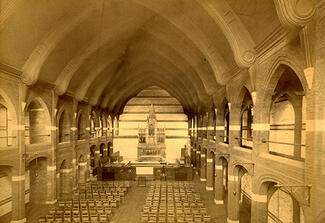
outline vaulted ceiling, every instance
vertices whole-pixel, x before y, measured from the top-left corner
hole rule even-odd
[[[87,100],[90,104],[99,106],[112,112],[120,112],[127,101],[147,86],[156,85],[166,90],[180,101],[186,112],[196,111],[211,106],[211,96],[231,79],[236,70],[249,68],[256,58],[256,46],[261,42],[280,25],[275,5],[272,0],[105,0],[1,0],[0,33],[0,62],[22,71],[22,78],[27,85],[38,83],[49,83],[54,86],[57,94],[61,95],[70,92],[78,101]]]

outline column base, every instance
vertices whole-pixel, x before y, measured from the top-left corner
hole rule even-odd
[[[206,178],[200,178],[200,181],[206,181]]]
[[[24,219],[16,220],[11,220],[10,223],[25,223],[26,222],[26,218],[22,218]]]
[[[239,220],[232,220],[228,218],[227,219],[227,223],[239,223]]]
[[[217,205],[223,205],[224,204],[224,200],[218,200],[214,199],[214,203]]]
[[[206,190],[209,191],[213,191],[213,187],[206,186]]]
[[[56,203],[58,201],[56,199],[51,201],[46,201],[45,204],[51,205]]]

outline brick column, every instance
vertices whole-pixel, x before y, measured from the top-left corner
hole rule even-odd
[[[78,165],[78,183],[86,183],[87,179],[87,163],[86,161],[84,162],[79,162]]]
[[[77,161],[75,157],[75,152],[72,153],[74,154],[71,164],[71,173],[69,174],[71,183],[72,185],[73,190],[75,190],[77,187],[78,182],[77,177],[77,170],[78,166]]]
[[[49,159],[48,158],[47,171],[47,195],[46,204],[52,204],[56,203],[57,199],[57,190],[56,188],[57,184],[56,179],[57,181],[56,172],[56,157],[57,137],[56,117],[57,109],[56,110],[57,105],[58,97],[52,89],[51,93],[52,95],[51,112],[51,124],[50,128],[51,132],[51,155]]]
[[[240,191],[240,183],[238,178],[238,174],[234,175],[234,172],[233,167],[229,169],[228,176],[228,215],[227,222],[230,223],[239,223],[239,212],[240,208],[239,204],[241,192]]]
[[[47,181],[47,191],[46,200],[46,204],[54,204],[57,202],[56,193],[56,167],[55,163],[53,166],[53,162],[49,162],[51,163],[47,165],[47,175],[46,173]]]
[[[214,158],[211,152],[208,152],[207,155],[207,170],[206,177],[207,175],[206,190],[209,191],[213,191],[214,189],[213,185],[214,179]]]
[[[66,199],[67,198],[71,198],[71,194],[73,190],[73,185],[71,181],[72,172],[72,168],[65,168],[60,170],[60,181],[61,197]]]
[[[200,170],[201,168],[201,150],[197,150],[196,153],[196,160],[197,168],[197,172],[200,177],[201,174]]]
[[[233,147],[234,146],[240,146],[240,139],[237,137],[240,137],[241,125],[241,116],[240,118],[241,110],[241,104],[240,106],[233,103],[229,103],[230,115],[229,135],[229,145]]]
[[[193,165],[193,167],[196,167],[196,148],[192,147],[191,148],[191,162]]]
[[[24,168],[20,168],[17,170],[18,169],[13,170],[12,181],[12,218],[11,223],[21,223],[26,222],[25,211],[25,173]]]
[[[206,181],[206,150],[204,149],[202,149],[200,155],[201,159],[200,160],[200,180],[202,181]]]
[[[26,222],[25,211],[25,163],[26,161],[24,156],[25,152],[25,117],[24,113],[26,102],[26,96],[28,88],[25,84],[21,83],[20,82],[19,87],[18,113],[17,111],[18,118],[17,127],[17,139],[18,153],[17,157],[18,161],[18,166],[12,169],[12,216],[11,223],[19,223]]]
[[[94,168],[99,167],[100,153],[99,148],[96,148],[98,149],[94,152],[95,166]]]
[[[218,155],[216,155],[215,158],[215,174],[214,195],[214,200],[215,204],[219,205],[220,204],[224,205],[224,199],[223,201],[224,196],[224,192],[223,177],[223,165],[222,161]]]
[[[77,118],[78,106],[78,101],[75,99],[73,99],[72,105],[72,109],[74,113],[73,115],[72,122],[72,126],[70,130],[70,134],[71,136],[70,141],[71,139],[71,143],[72,161],[72,177],[73,189],[76,189],[77,187],[78,182],[77,179],[77,160],[78,158],[76,154],[76,146],[77,138],[78,124],[76,118]]]
[[[90,158],[90,154],[87,154],[86,158],[87,160],[86,176],[86,182],[90,181],[90,168],[91,170],[90,162],[91,164]]]
[[[268,211],[267,194],[261,194],[257,193],[257,189],[254,189],[254,184],[253,186],[251,196],[251,222],[266,223],[268,222]]]
[[[310,207],[306,207],[304,210],[305,222],[323,222],[325,218],[321,213],[325,211],[325,194],[324,190],[325,180],[325,150],[324,146],[325,138],[325,96],[324,92],[325,86],[325,42],[324,38],[325,28],[325,6],[324,1],[319,1],[317,7],[315,19],[316,19],[315,44],[315,67],[309,67],[304,70],[305,75],[310,81],[308,84],[310,88],[306,97],[307,106],[306,125],[306,148],[305,169],[304,173],[306,185],[312,184],[311,195],[311,199]]]

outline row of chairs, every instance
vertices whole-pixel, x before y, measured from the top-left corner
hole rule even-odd
[[[130,182],[93,182],[79,185],[77,189],[73,193],[73,198],[66,200],[59,200],[56,205],[50,208],[48,214],[44,216],[40,216],[39,221],[41,223],[49,222],[58,223],[66,222],[87,223],[103,223],[109,222],[113,214],[115,208],[117,208],[124,201],[124,197],[126,193],[130,186]],[[83,196],[84,192],[92,196]]]
[[[198,222],[210,222],[211,220],[210,214],[208,216],[207,210],[204,206],[199,193],[195,191],[193,182],[183,181],[179,182],[152,182],[147,193],[146,201],[141,214],[141,222],[146,223],[159,223]]]

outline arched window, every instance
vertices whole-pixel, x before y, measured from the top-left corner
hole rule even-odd
[[[269,137],[270,141],[278,142],[287,143],[293,144],[294,142],[295,114],[294,109],[291,103],[285,95],[284,95],[273,102],[270,117],[270,122],[271,128]],[[288,145],[273,143],[269,143],[269,151],[276,154],[281,154],[290,156],[294,156],[294,145]]]
[[[65,142],[69,142],[70,140],[70,125],[68,116],[67,112],[63,110],[59,118],[58,135],[58,139],[59,143]]]
[[[252,148],[253,145],[252,140],[252,133],[253,113],[253,104],[251,96],[248,90],[245,87],[246,92],[243,99],[241,110],[241,137],[240,144],[242,147],[251,148]]]
[[[39,101],[35,100],[28,105],[25,115],[25,142],[26,144],[43,143],[49,143],[50,141],[50,130],[45,126],[50,126],[50,120],[46,117],[46,113],[44,108],[40,103]]]
[[[283,72],[277,83],[273,93],[270,114],[270,123],[269,146],[270,153],[299,160],[303,160],[305,153],[305,148],[304,144],[305,138],[305,110],[306,108],[304,100],[304,90],[298,76],[288,66]]]
[[[228,103],[225,104],[224,117],[224,143],[229,143],[229,126],[230,114],[230,110],[228,104]]]

